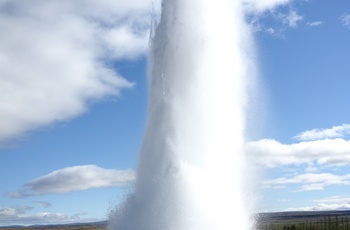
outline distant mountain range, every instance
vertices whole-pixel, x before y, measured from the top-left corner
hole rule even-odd
[[[61,224],[52,224],[34,225],[26,226],[20,225],[2,226],[0,226],[0,230],[5,229],[48,229],[68,229],[74,227],[82,227],[97,226],[95,227],[102,226],[106,226],[108,222],[109,221],[99,221],[97,222],[79,223]]]

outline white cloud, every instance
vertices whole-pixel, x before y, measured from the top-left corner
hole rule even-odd
[[[87,0],[63,1],[48,0],[44,1],[36,0],[29,1],[11,0],[2,0],[0,4],[0,116],[1,123],[0,136],[0,143],[16,138],[24,133],[56,122],[63,121],[76,117],[88,109],[88,103],[93,100],[97,100],[107,97],[115,97],[119,95],[121,90],[132,87],[133,83],[129,82],[117,73],[110,63],[117,60],[124,59],[132,60],[144,54],[148,48],[149,29],[152,0],[125,1],[121,0],[107,0],[101,1]],[[154,4],[159,12],[159,0]]]
[[[314,173],[307,173],[305,174],[298,175],[291,177],[283,177],[275,179],[270,180],[263,182],[264,186],[269,187],[277,186],[281,186],[289,184],[301,184],[300,188],[296,191],[300,192],[304,191],[323,190],[326,186],[337,185],[350,185],[350,174],[345,175],[341,175],[341,176],[328,173],[322,173],[318,174]]]
[[[313,27],[322,25],[324,23],[321,21],[314,21],[312,22],[308,22],[307,25]]]
[[[298,165],[313,162],[317,165],[338,166],[350,164],[350,141],[338,138],[339,139],[329,139],[312,141],[289,144],[284,144],[272,139],[264,139],[248,143],[247,142],[246,150],[252,157],[256,163],[270,168],[288,165]]]
[[[350,124],[342,124],[344,125],[336,126],[331,127],[333,128],[327,129],[314,129],[305,131],[299,134],[292,138],[299,140],[305,141],[309,140],[313,140],[329,138],[333,138],[344,137],[345,135],[350,133]]]
[[[350,28],[350,14],[344,14],[340,17],[341,23],[345,26],[346,26]]]
[[[25,206],[26,207],[0,207],[0,218],[1,226],[12,225],[20,224],[21,225],[43,224],[57,224],[78,223],[87,222],[98,221],[98,219],[88,218],[81,218],[85,213],[80,213],[72,215],[68,215],[61,213],[51,213],[47,212],[31,213],[27,213],[34,208]]]
[[[75,191],[85,190],[93,188],[124,186],[130,185],[135,179],[135,174],[133,170],[124,170],[104,169],[94,165],[86,165],[82,166],[77,166],[61,169],[30,181],[24,185],[16,192],[12,192],[7,195],[16,198],[27,196],[34,196],[53,193],[65,193]]]

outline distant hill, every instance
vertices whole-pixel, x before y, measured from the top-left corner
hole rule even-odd
[[[59,224],[55,225],[51,224],[45,225],[34,225],[26,226],[16,225],[0,227],[0,230],[101,230],[106,229],[107,223],[107,221],[101,221],[97,222],[81,223],[63,224]]]

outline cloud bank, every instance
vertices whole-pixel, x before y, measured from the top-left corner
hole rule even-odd
[[[108,97],[117,97],[123,89],[133,87],[134,83],[130,82],[121,76],[116,70],[113,63],[119,60],[134,60],[145,54],[148,49],[149,28],[152,5],[152,0],[125,1],[121,0],[106,0],[97,2],[92,0],[59,1],[53,0],[39,1],[2,0],[0,4],[0,116],[1,123],[0,136],[0,144],[17,137],[26,132],[54,123],[71,119],[85,112],[88,108],[89,102],[98,100]]]
[[[21,187],[18,191],[14,192],[8,193],[9,197],[17,198],[29,196],[35,196],[47,194],[67,193],[68,192],[85,190],[93,188],[114,187],[120,187],[127,186],[134,182],[135,178],[135,174],[133,170],[126,170],[104,169],[94,165],[85,165],[83,166],[77,166],[61,169],[30,181]]]

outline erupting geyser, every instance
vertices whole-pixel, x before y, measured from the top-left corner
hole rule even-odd
[[[247,100],[247,87],[250,82],[252,71],[250,52],[252,45],[250,31],[244,20],[241,2],[236,0],[163,0],[161,19],[153,37],[149,69],[150,79],[150,88],[148,121],[139,161],[135,190],[122,205],[118,207],[110,219],[109,229],[118,230],[241,230],[249,230],[253,223],[250,217],[245,180],[247,180],[246,165],[244,153],[245,115]]]

